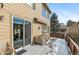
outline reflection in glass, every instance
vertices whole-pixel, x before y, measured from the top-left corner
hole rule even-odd
[[[23,46],[23,21],[21,19],[17,18],[14,17],[13,29],[14,41],[14,47],[15,49],[19,48]]]

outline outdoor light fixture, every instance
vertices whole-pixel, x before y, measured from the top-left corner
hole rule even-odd
[[[4,18],[4,16],[0,16],[0,20],[3,20]]]
[[[1,8],[3,8],[3,3],[0,3],[1,4]]]

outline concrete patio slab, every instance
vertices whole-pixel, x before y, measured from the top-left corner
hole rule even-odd
[[[24,48],[24,49],[28,51],[22,54],[23,55],[46,55],[48,51],[49,52],[51,49],[52,48],[48,48],[45,44],[45,46],[39,45],[29,45]]]

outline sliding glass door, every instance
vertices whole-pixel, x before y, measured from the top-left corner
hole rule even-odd
[[[13,37],[14,39],[13,40],[14,48],[17,49],[21,47],[25,47],[24,46],[31,43],[31,22],[25,20],[17,17],[13,17]]]

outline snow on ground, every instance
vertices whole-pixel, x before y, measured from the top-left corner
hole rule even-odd
[[[49,45],[29,45],[24,48],[26,50],[28,51],[22,54],[23,55],[69,55],[70,54],[69,51],[66,41],[63,39],[57,38],[53,38],[56,40],[52,40],[47,44]],[[48,47],[51,46],[52,46],[52,48]]]

